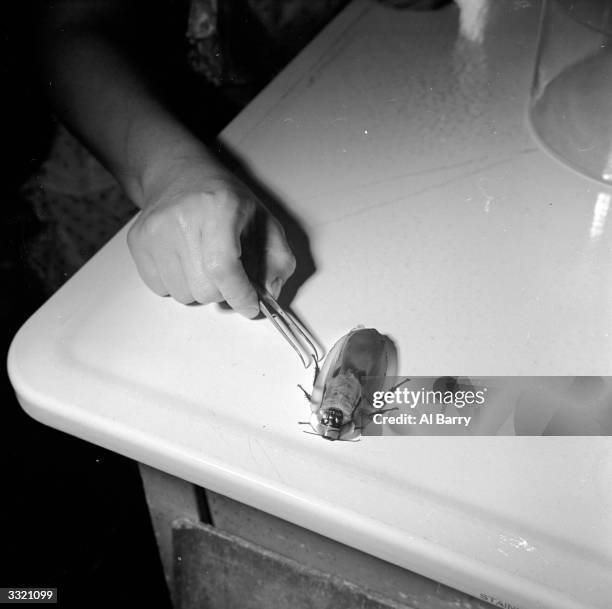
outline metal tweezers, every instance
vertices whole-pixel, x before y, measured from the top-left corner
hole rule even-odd
[[[315,341],[310,332],[303,326],[299,320],[290,313],[284,310],[268,292],[264,288],[257,286],[259,300],[260,310],[298,354],[305,368],[309,367],[311,363],[318,363],[324,355],[320,353],[315,345]]]

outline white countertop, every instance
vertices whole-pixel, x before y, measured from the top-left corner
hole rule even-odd
[[[316,272],[301,286],[292,305],[327,347],[359,323],[389,334],[399,346],[402,375],[612,375],[612,235],[605,221],[612,191],[572,172],[540,151],[528,132],[525,114],[534,56],[538,4],[526,1],[465,2],[434,12],[395,11],[365,0],[356,0],[227,128],[222,137],[266,187],[295,215],[308,235]],[[309,406],[295,386],[312,378],[266,321],[251,322],[212,307],[188,307],[154,296],[140,283],[125,242],[125,229],[31,318],[16,337],[9,356],[9,370],[21,404],[36,419],[478,596],[484,593],[522,609],[608,609],[612,593],[612,443],[609,438],[416,437],[364,439],[358,443],[329,443],[302,433],[297,421],[307,419]]]

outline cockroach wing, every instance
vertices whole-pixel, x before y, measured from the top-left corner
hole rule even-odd
[[[385,376],[395,376],[397,372],[397,350],[392,340],[388,337],[371,328],[358,327],[339,339],[329,352],[315,381],[311,397],[311,412],[316,413],[321,407],[325,388],[329,380],[339,371],[345,371],[350,369],[361,372],[365,377],[377,377],[372,379],[366,379],[363,394],[368,397],[372,392],[383,388]]]
[[[375,363],[363,383],[363,395],[365,399],[370,400],[374,392],[387,390],[396,382],[395,378],[398,372],[398,362],[397,349],[394,343],[388,336],[377,333],[378,352],[378,356]]]

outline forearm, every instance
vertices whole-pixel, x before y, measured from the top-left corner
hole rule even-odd
[[[71,0],[53,4],[43,27],[41,60],[53,103],[61,119],[83,139],[118,179],[134,202],[143,209],[129,229],[128,245],[143,281],[158,295],[171,295],[180,302],[228,302],[233,309],[250,318],[259,314],[258,297],[243,264],[243,258],[251,256],[262,267],[253,270],[257,279],[276,297],[285,280],[294,272],[295,262],[282,228],[250,190],[218,164],[202,143],[172,115],[147,76],[147,67],[156,64],[154,35],[142,41],[147,63],[139,61],[139,45],[129,44],[127,33],[137,36],[143,27],[135,18],[137,0]],[[242,246],[255,237],[254,225],[261,228],[254,255]],[[148,2],[138,8],[148,14],[152,9]]]
[[[155,189],[155,183],[185,161],[199,163],[204,172],[216,173],[221,170],[208,151],[168,110],[154,92],[143,70],[116,39],[108,34],[101,19],[67,19],[59,12],[44,25],[42,63],[52,102],[60,118],[85,141],[115,176],[135,203],[141,207],[146,203],[149,191]]]

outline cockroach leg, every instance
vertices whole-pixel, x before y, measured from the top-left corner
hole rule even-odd
[[[311,402],[312,398],[311,394],[310,394],[305,390],[301,384],[298,384],[297,387],[301,390],[308,401]]]
[[[320,370],[319,364],[315,357],[314,360],[314,367],[313,384],[313,388],[316,383],[317,378],[319,374]]]
[[[407,377],[398,383],[388,390],[389,391],[393,392],[401,386],[411,380],[411,379]]]
[[[391,408],[382,409],[378,410],[378,412],[383,413],[391,412],[393,411],[397,411],[400,409],[397,407],[389,407]]]

